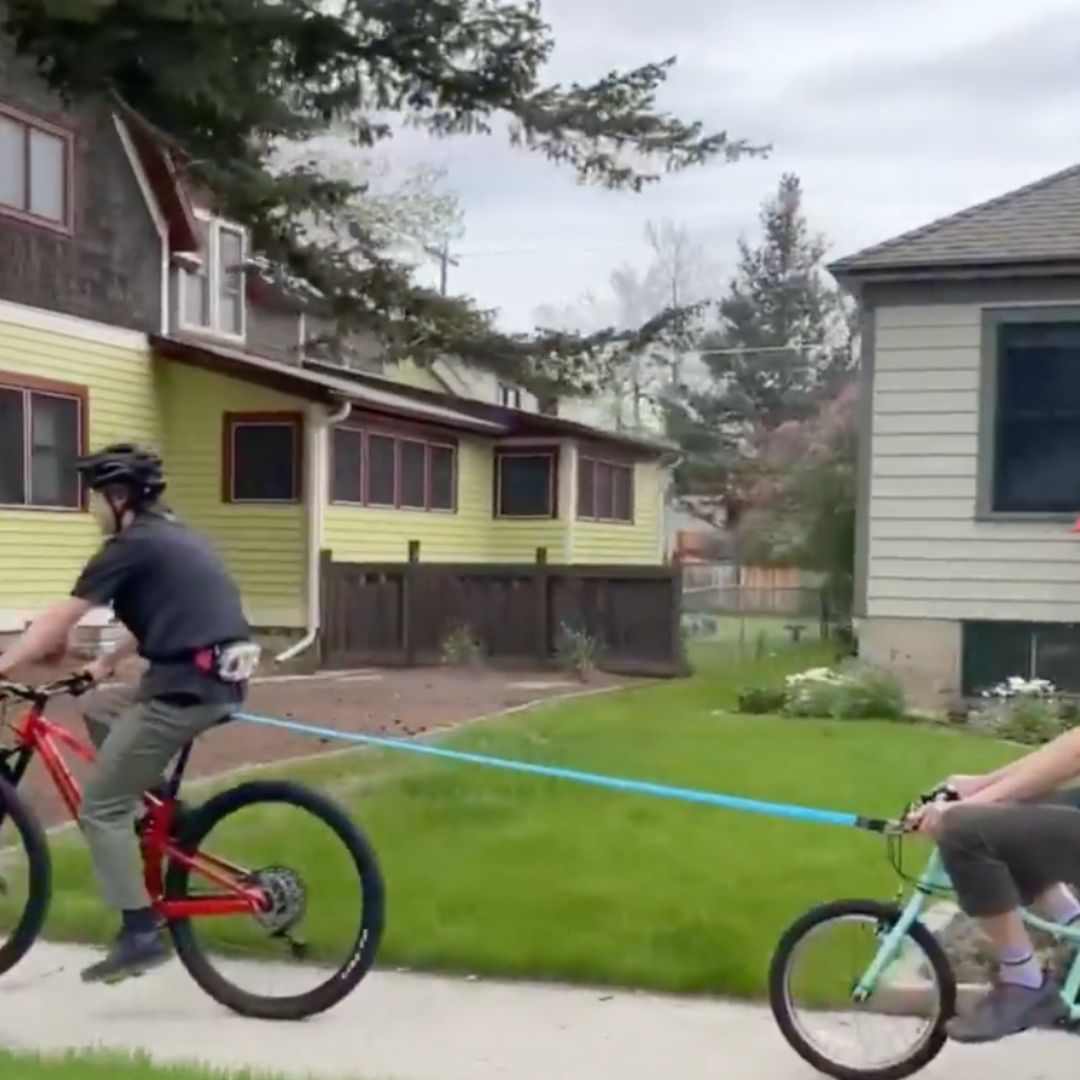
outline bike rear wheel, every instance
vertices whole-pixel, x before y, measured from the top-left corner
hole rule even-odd
[[[51,889],[51,863],[45,833],[39,821],[9,782],[0,777],[0,910],[0,974],[7,972],[25,956],[42,931],[48,908]]]
[[[325,1011],[344,999],[369,972],[380,944],[384,921],[384,884],[377,860],[366,838],[338,804],[320,793],[286,781],[255,781],[221,793],[185,817],[178,842],[185,852],[201,851],[244,869],[246,880],[260,887],[272,899],[271,910],[257,914],[185,918],[169,924],[179,959],[202,989],[219,1003],[242,1015],[264,1019],[297,1020]],[[186,865],[172,859],[165,877],[166,900],[193,899],[222,891]],[[273,983],[272,992],[251,989],[252,981]]]
[[[924,925],[914,922],[866,1002],[856,1003],[852,994],[901,914],[897,906],[862,900],[842,900],[815,908],[795,922],[782,937],[772,960],[769,978],[770,1006],[782,1033],[794,1050],[817,1070],[839,1080],[900,1080],[920,1070],[936,1057],[946,1041],[945,1023],[954,1013],[957,991],[951,967],[939,943]]]

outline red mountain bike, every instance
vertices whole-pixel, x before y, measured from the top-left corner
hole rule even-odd
[[[200,987],[221,1004],[241,1014],[266,1019],[301,1019],[331,1008],[349,994],[370,970],[381,939],[384,919],[384,885],[377,859],[365,836],[333,799],[289,781],[255,780],[219,792],[197,807],[188,809],[176,798],[192,747],[190,743],[180,752],[161,795],[145,795],[145,813],[137,823],[147,888],[156,909],[166,921],[178,958]],[[62,694],[77,696],[92,688],[85,676],[77,675],[38,688],[0,681],[0,974],[22,959],[41,933],[51,900],[52,860],[41,823],[16,790],[38,755],[73,817],[77,815],[82,793],[61,751],[62,746],[89,763],[95,759],[92,748],[44,716],[49,701]],[[257,993],[246,985],[252,979],[269,980],[272,990]],[[26,703],[22,715],[9,722],[7,712],[12,701]]]

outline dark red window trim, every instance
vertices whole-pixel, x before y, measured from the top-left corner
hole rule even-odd
[[[333,431],[342,430],[360,433],[362,437],[361,462],[361,482],[362,498],[360,502],[338,498],[333,489],[334,468],[333,464],[334,440],[331,436],[330,501],[333,505],[362,506],[372,509],[401,510],[421,513],[454,514],[458,513],[459,451],[457,440],[451,437],[437,436],[417,425],[402,424],[398,425],[379,421],[339,424]],[[394,498],[392,503],[378,503],[371,501],[370,441],[373,436],[394,441]],[[424,506],[402,504],[401,445],[405,441],[425,446]],[[451,503],[449,507],[432,506],[432,451],[436,449],[450,451],[452,463],[451,474]]]
[[[77,445],[80,455],[88,454],[89,404],[89,392],[86,386],[57,381],[0,370],[0,388],[47,396],[66,398],[77,402],[78,430]],[[87,507],[87,492],[80,478],[77,506],[48,506],[30,503],[16,504],[0,504],[5,509],[42,512],[73,513],[85,511]]]
[[[558,484],[560,455],[558,446],[539,445],[521,445],[495,447],[495,457],[493,506],[495,518],[507,520],[548,520],[558,518]],[[550,460],[548,494],[548,509],[546,513],[523,515],[502,513],[501,503],[501,469],[503,459],[512,457],[545,457]]]
[[[293,505],[303,501],[303,450],[304,418],[302,413],[286,411],[270,411],[266,412],[227,412],[223,414],[222,433],[222,462],[221,493],[223,502],[240,505]],[[236,428],[246,425],[257,425],[290,427],[294,430],[293,481],[293,491],[290,499],[238,499],[234,497],[235,480],[234,471],[234,435]]]
[[[66,236],[72,235],[74,230],[74,133],[70,130],[1,101],[0,102],[0,115],[19,124],[24,128],[25,142],[24,181],[27,199],[29,200],[32,180],[30,169],[30,132],[34,130],[61,139],[64,144],[63,158],[64,176],[63,190],[64,196],[64,206],[63,221],[58,221],[32,213],[28,208],[17,208],[0,202],[0,216]]]
[[[583,453],[579,458],[579,491],[577,501],[577,516],[579,520],[610,524],[634,524],[635,516],[635,500],[636,470],[633,462],[614,460]],[[620,470],[629,473],[630,481],[628,517],[613,516],[609,517],[600,516],[598,511],[599,475],[600,466],[608,467],[612,487],[611,494],[611,504],[614,516],[616,509],[616,475]],[[592,513],[582,513],[580,493],[580,467],[583,462],[589,462],[593,469]]]

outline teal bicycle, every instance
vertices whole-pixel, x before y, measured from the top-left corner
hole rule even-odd
[[[859,819],[858,826],[885,835],[893,868],[914,888],[906,901],[892,904],[860,899],[838,900],[815,907],[793,923],[782,937],[772,958],[769,975],[770,1007],[785,1039],[805,1061],[835,1080],[899,1080],[924,1068],[940,1053],[946,1041],[945,1023],[954,1015],[962,993],[980,994],[982,987],[959,987],[948,957],[933,932],[934,899],[951,895],[951,884],[936,848],[916,879],[905,874],[902,861],[903,825],[899,822]],[[1065,1028],[1080,1024],[1080,951],[1063,980],[1061,1022]],[[1023,913],[1028,927],[1053,939],[1080,947],[1080,930],[1045,921],[1032,912]],[[923,795],[912,807],[955,795],[946,786]]]

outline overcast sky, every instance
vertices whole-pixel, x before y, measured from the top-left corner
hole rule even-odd
[[[611,269],[623,262],[647,262],[642,236],[647,221],[669,219],[689,225],[723,267],[730,268],[738,235],[754,229],[759,204],[789,169],[802,177],[811,225],[829,236],[836,257],[1080,161],[1080,9],[1069,0],[795,0],[543,0],[559,46],[549,73],[554,80],[589,79],[614,66],[633,65],[675,54],[679,63],[664,93],[663,106],[735,136],[774,145],[770,158],[706,166],[672,177],[637,197],[580,187],[570,172],[491,137],[420,145],[409,139],[396,151],[403,158],[444,164],[465,207],[467,234],[457,246],[462,264],[450,272],[450,286],[500,310],[504,327],[527,328],[539,304],[567,304],[589,290],[602,294]]]

